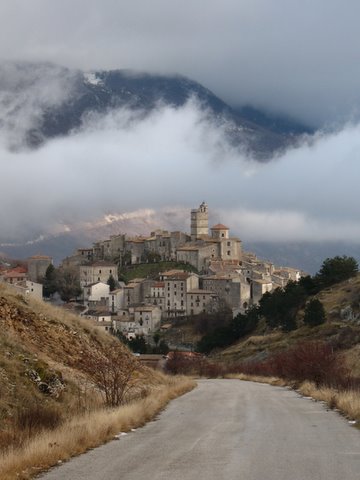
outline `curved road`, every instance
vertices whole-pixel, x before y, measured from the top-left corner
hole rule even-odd
[[[360,480],[360,432],[339,415],[326,409],[322,404],[300,396],[291,390],[262,384],[232,380],[201,380],[195,390],[173,401],[156,420],[139,429],[53,469],[41,478],[45,480],[205,480]]]

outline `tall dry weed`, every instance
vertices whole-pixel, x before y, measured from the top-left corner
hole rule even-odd
[[[163,384],[156,387],[152,387],[151,392],[146,398],[138,400],[130,404],[111,410],[102,410],[82,415],[67,421],[57,428],[51,431],[41,432],[35,437],[24,443],[23,448],[13,449],[3,454],[0,458],[0,476],[1,480],[27,479],[52,466],[71,457],[104,443],[112,438],[121,431],[128,431],[132,428],[138,428],[156,416],[167,404],[170,400],[191,390],[195,385],[194,381],[186,377],[168,377],[162,376]]]

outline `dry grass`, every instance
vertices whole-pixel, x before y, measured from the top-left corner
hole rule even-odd
[[[346,390],[340,391],[330,388],[318,388],[311,382],[305,382],[299,387],[298,391],[302,394],[313,398],[320,401],[324,401],[331,408],[336,408],[349,418],[357,420],[360,420],[360,392],[355,390]]]
[[[145,398],[113,410],[101,410],[83,415],[69,420],[55,430],[42,433],[27,442],[22,449],[13,449],[0,457],[0,476],[1,480],[27,479],[52,466],[71,457],[79,454],[108,441],[121,431],[126,432],[133,428],[138,428],[156,416],[167,404],[170,400],[191,390],[196,385],[193,380],[183,377],[168,377],[162,376],[163,386],[152,387],[150,394]]]

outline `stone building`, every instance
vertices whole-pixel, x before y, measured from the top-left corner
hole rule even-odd
[[[155,282],[151,287],[150,291],[150,295],[147,298],[148,303],[150,303],[156,306],[158,306],[161,311],[164,311],[165,307],[165,282],[161,281],[157,282]]]
[[[107,284],[100,281],[95,283],[84,286],[83,291],[83,297],[84,305],[89,306],[94,306],[100,303],[105,304],[109,301],[110,288],[108,284]]]
[[[217,295],[219,299],[223,300],[228,307],[234,310],[243,311],[247,309],[251,304],[251,285],[241,274],[234,272],[233,273],[212,275],[203,277],[201,282],[202,286],[205,290],[211,291]]]
[[[218,299],[217,295],[212,291],[201,289],[194,289],[187,292],[186,297],[186,313],[188,316],[193,315],[198,315],[202,313],[213,313],[216,304]]]
[[[31,257],[27,260],[28,270],[28,277],[30,281],[37,282],[42,281],[45,276],[47,269],[52,262],[52,258],[48,256],[44,255],[36,255]]]
[[[207,203],[203,202],[198,209],[191,209],[191,241],[195,241],[200,238],[207,237],[209,233],[208,228],[208,208]]]
[[[114,276],[113,277],[116,282],[118,280],[117,265],[110,262],[100,261],[87,265],[82,265],[79,267],[80,271],[80,285],[83,289],[87,285],[93,284],[99,282],[107,283],[110,276]]]
[[[187,292],[199,288],[199,279],[198,275],[191,273],[178,270],[173,270],[171,271],[160,273],[160,280],[165,283],[164,292],[164,299],[165,301],[164,316],[169,317],[185,316],[187,313],[187,307],[186,296]]]

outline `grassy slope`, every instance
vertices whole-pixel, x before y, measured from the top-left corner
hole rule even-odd
[[[163,261],[158,263],[147,263],[125,267],[123,267],[119,273],[121,278],[127,283],[136,278],[151,278],[156,279],[160,273],[169,270],[176,269],[188,271],[196,273],[196,269],[191,265],[179,262],[167,262]]]
[[[360,312],[360,274],[358,276],[327,289],[320,293],[317,297],[323,302],[327,317],[326,324],[311,328],[302,324],[303,312],[299,312],[298,319],[299,328],[290,333],[276,332],[268,332],[264,322],[260,324],[255,334],[244,339],[229,347],[219,354],[220,359],[228,361],[242,361],[248,359],[261,358],[269,353],[285,350],[300,341],[317,340],[326,340],[339,343],[346,352],[348,362],[353,366],[355,374],[360,374],[360,326],[350,322],[342,321],[339,310],[347,306],[352,306],[354,312]]]
[[[63,440],[63,444],[72,447],[49,456],[48,461],[44,459],[42,466],[54,464],[60,458],[65,458],[109,439],[116,429],[127,425],[126,414],[110,428],[111,421],[103,409],[103,399],[81,366],[80,360],[83,351],[96,350],[106,352],[109,346],[115,342],[134,363],[138,362],[116,339],[98,330],[87,321],[42,302],[29,301],[13,293],[0,283],[0,452],[7,452],[0,464],[5,464],[9,455],[16,459],[15,463],[10,459],[9,475],[0,470],[0,478],[17,478],[17,466],[23,470],[31,471],[32,462],[39,463],[39,457],[28,457],[21,463],[22,451],[29,450],[29,443],[40,437],[48,438],[50,434],[56,436],[59,428],[67,431],[66,426],[77,420],[85,425],[89,421],[82,419],[84,415],[96,415],[99,433],[98,437],[92,432],[87,443],[85,434],[81,436],[81,447],[71,439]],[[159,373],[138,364],[134,377],[138,385],[134,392],[134,400],[144,398],[154,399],[141,408],[142,414],[131,417],[131,426],[140,425],[161,409],[169,399],[194,387],[194,382],[182,381],[178,384]],[[30,409],[44,409],[49,412],[51,418],[59,417],[59,426],[51,431],[44,431],[39,437],[34,435],[37,431],[27,425],[19,426],[19,416]],[[31,378],[31,371],[35,371],[46,384],[54,376],[62,380],[64,388],[56,394],[43,393]],[[16,454],[11,454],[14,447]]]

